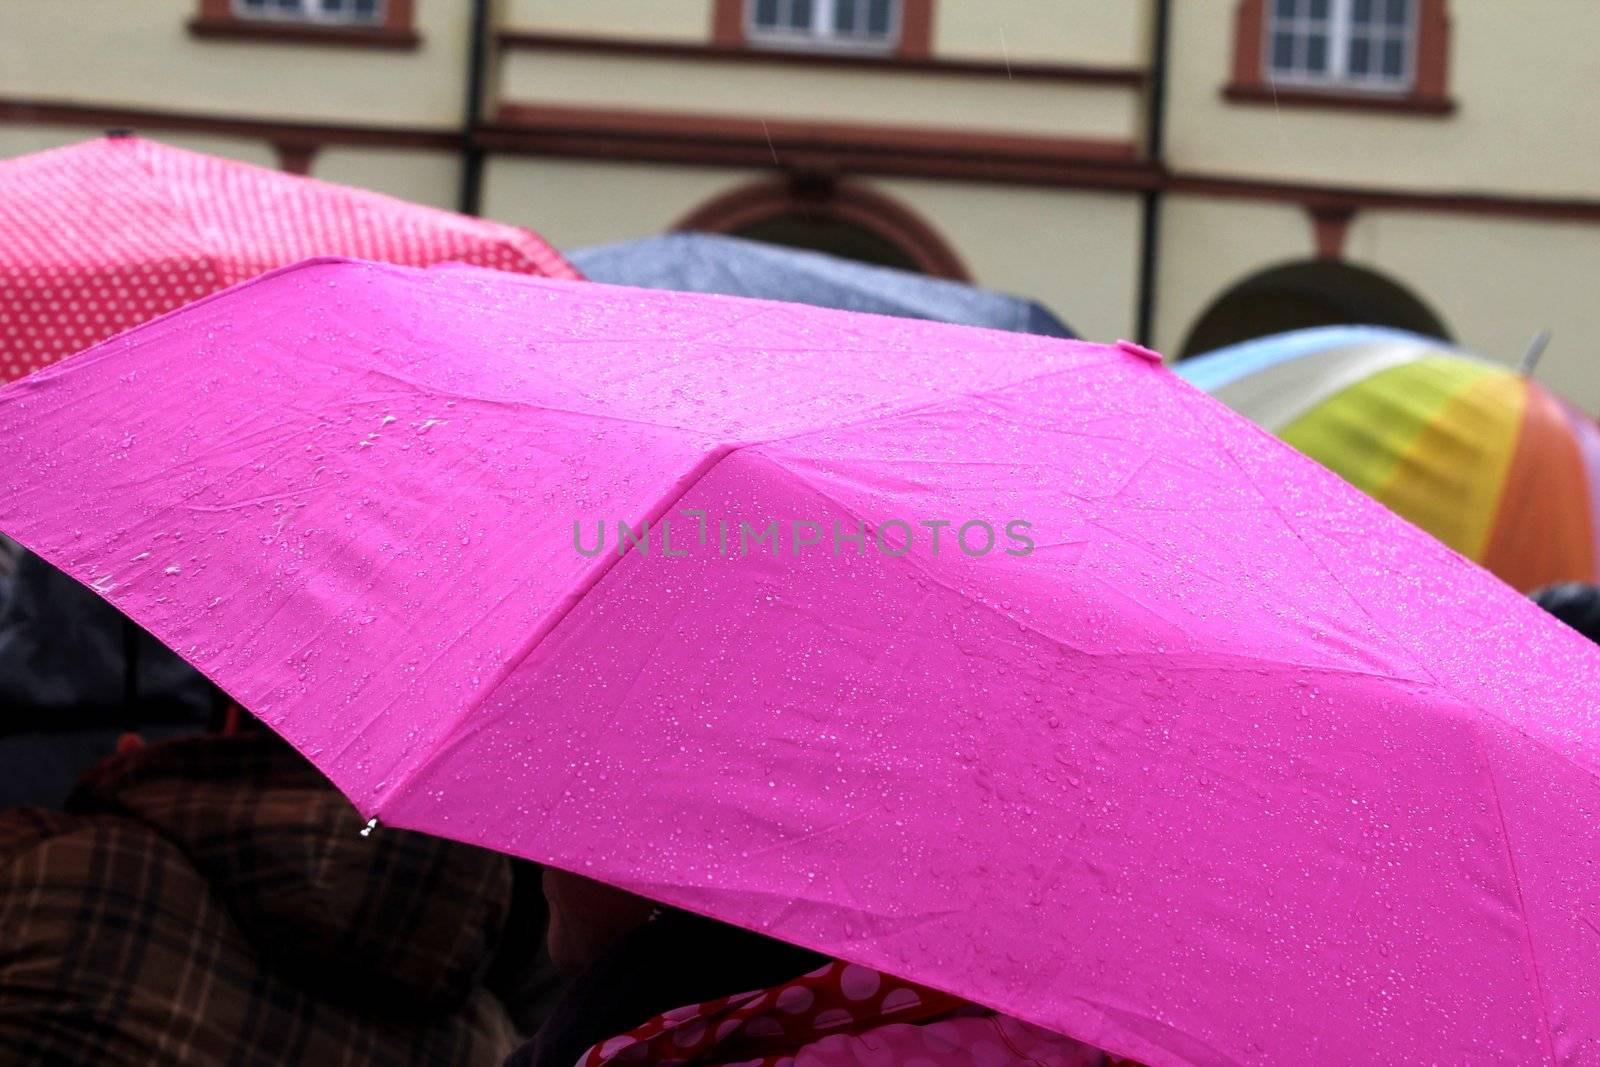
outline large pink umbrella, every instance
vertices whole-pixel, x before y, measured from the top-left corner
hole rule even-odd
[[[0,162],[0,382],[10,380],[199,297],[310,255],[346,255],[419,266],[459,260],[516,272],[571,278],[580,276],[556,251],[531,231],[459,215],[366,191],[275,171],[126,136],[113,136]]]
[[[277,272],[162,318],[0,391],[0,527],[98,590],[291,740],[370,816],[584,873],[645,895],[949,991],[1150,1064],[1589,1063],[1600,1060],[1600,685],[1595,651],[1486,574],[1168,373],[1134,346],[1108,347],[771,303],[574,284],[481,272],[316,260]],[[615,522],[657,524],[618,554]]]

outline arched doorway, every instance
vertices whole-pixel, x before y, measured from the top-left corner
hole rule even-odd
[[[786,179],[758,181],[713,199],[680,221],[674,229],[718,233],[822,252],[846,258],[958,280],[970,280],[966,270],[952,249],[926,221],[902,204],[874,190],[826,177],[800,175]]]
[[[817,251],[836,256],[909,271],[921,271],[919,265],[905,249],[880,235],[851,222],[810,213],[786,213],[755,221],[726,232],[733,236],[774,244]]]
[[[1408,289],[1381,274],[1342,262],[1320,260],[1277,266],[1252,275],[1225,292],[1199,317],[1182,349],[1182,359],[1250,339],[1305,327],[1347,324],[1383,325],[1448,340],[1449,336],[1441,320]]]

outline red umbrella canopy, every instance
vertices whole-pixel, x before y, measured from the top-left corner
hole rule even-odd
[[[0,381],[11,380],[197,298],[283,265],[313,256],[342,255],[420,266],[451,260],[549,278],[581,277],[553,247],[531,231],[447,212],[373,193],[174,148],[133,137],[110,137],[0,162]]]

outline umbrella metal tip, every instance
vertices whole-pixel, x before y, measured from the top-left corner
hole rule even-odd
[[[1517,371],[1522,377],[1531,377],[1551,338],[1551,328],[1545,327],[1537,331],[1533,336],[1523,356],[1519,361]]]

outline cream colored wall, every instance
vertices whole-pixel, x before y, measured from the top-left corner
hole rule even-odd
[[[275,153],[264,141],[207,135],[152,132],[141,136],[183,149],[240,160],[244,162],[275,169],[277,165]],[[77,143],[100,136],[98,130],[81,126],[25,125],[0,125],[0,159]]]
[[[1277,203],[1169,195],[1164,201],[1161,220],[1155,327],[1156,347],[1171,359],[1176,358],[1198,318],[1224,292],[1247,277],[1272,266],[1311,258],[1315,252],[1307,212],[1296,206]]]
[[[914,210],[952,246],[977,284],[1040,300],[1086,339],[1113,340],[1132,335],[1138,251],[1139,203],[1136,198],[1120,194],[917,180],[890,180],[868,183]]]
[[[1600,302],[1593,297],[1600,274],[1600,227],[1443,213],[1366,211],[1357,214],[1348,233],[1345,259],[1352,265],[1372,270],[1406,288],[1439,317],[1458,345],[1487,358],[1515,364],[1537,329],[1551,327],[1554,338],[1539,367],[1538,378],[1587,410],[1600,412]],[[1265,269],[1310,259],[1314,253],[1310,224],[1302,207],[1273,203],[1180,196],[1168,198],[1163,215],[1157,315],[1157,347],[1174,358],[1202,313],[1232,286]]]
[[[520,49],[501,64],[501,99],[507,102],[596,106],[794,120],[805,119],[1119,139],[1132,137],[1138,121],[1137,95],[1124,88],[950,75],[870,72],[748,64],[710,64],[672,58],[606,56]]]
[[[456,153],[448,151],[330,146],[322,149],[313,160],[311,174],[316,178],[369,189],[410,201],[450,210],[456,209],[459,194],[460,160]]]
[[[1011,59],[1024,62],[1082,63],[1096,65],[1145,65],[1147,50],[1148,4],[1141,0],[945,0],[934,4],[932,52],[942,58]]]
[[[713,5],[711,0],[503,0],[500,8],[501,24],[518,30],[703,43],[710,40]]]
[[[939,57],[1003,60],[1008,56],[1020,62],[1075,62],[1104,65],[1143,64],[1147,4],[1137,0],[939,0],[934,4],[932,51]],[[521,30],[702,43],[710,39],[714,3],[710,0],[506,0],[501,5],[503,24]]]
[[[1128,335],[1132,328],[1137,249],[1138,203],[1128,196],[917,180],[859,181],[864,186],[892,197],[919,215],[950,244],[979,284],[1042,300],[1084,336],[1109,340]],[[761,171],[494,157],[486,168],[485,212],[489,217],[538,230],[560,248],[568,249],[661,233],[709,200],[765,175]]]
[[[1449,91],[1460,107],[1444,118],[1230,103],[1219,95],[1232,70],[1234,0],[1185,0],[1174,5],[1169,142],[1169,157],[1179,169],[1375,186],[1593,196],[1600,192],[1600,122],[1594,118],[1595,95],[1600,86],[1600,5],[1582,0],[1453,0]]]
[[[452,152],[400,149],[327,146],[313,158],[312,177],[368,189],[415,202],[454,210],[458,194],[459,158]],[[238,138],[156,132],[146,135],[150,139],[181,148],[234,159],[272,169],[278,166],[275,152],[263,141]],[[82,127],[0,125],[0,159],[77,143],[96,136],[95,130]]]
[[[85,140],[95,135],[95,131],[81,127],[33,125],[5,125],[0,125],[0,159],[7,159],[21,155],[65,146]]]
[[[417,28],[424,42],[414,51],[201,39],[190,35],[185,25],[199,8],[195,0],[4,0],[0,5],[0,95],[42,100],[257,117],[402,125],[455,125],[461,114],[469,21],[464,0],[417,0]]]
[[[1551,327],[1552,340],[1537,368],[1537,378],[1591,412],[1600,412],[1600,302],[1595,296],[1600,273],[1600,226],[1441,214],[1369,212],[1356,215],[1349,234],[1348,258],[1404,282],[1443,320],[1457,342],[1482,356],[1515,364],[1538,328]]]
[[[662,233],[708,200],[756,178],[768,176],[763,172],[645,164],[627,164],[493,155],[485,168],[483,210],[488,217],[536,230],[558,247],[566,249]]]

